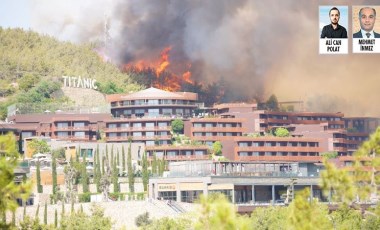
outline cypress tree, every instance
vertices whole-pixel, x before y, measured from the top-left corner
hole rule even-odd
[[[75,210],[74,207],[74,200],[71,200],[71,214],[73,214]]]
[[[26,216],[26,205],[24,204],[23,216],[23,220],[25,220]]]
[[[115,193],[119,192],[118,179],[118,173],[117,168],[116,161],[117,160],[113,161],[112,170],[112,181],[114,190],[114,194]]]
[[[57,229],[58,223],[58,216],[57,209],[55,209],[54,223],[54,225]]]
[[[43,192],[43,188],[41,184],[41,177],[40,166],[40,162],[38,159],[37,163],[36,174],[37,179],[36,177],[37,181],[37,189],[38,193],[42,193]]]
[[[83,156],[82,171],[82,176],[81,174],[82,178],[82,185],[83,193],[85,193],[89,192],[88,178],[86,166],[87,166],[87,162],[86,158],[87,152],[84,152]]]
[[[100,191],[101,193],[100,183],[101,177],[102,177],[100,165],[100,154],[98,150],[96,154],[97,162],[97,163],[95,167],[96,179],[96,184],[98,194]]]
[[[152,167],[152,174],[155,175],[157,174],[157,159],[155,151],[153,154]]]
[[[52,189],[53,195],[55,195],[57,191],[57,167],[56,158],[55,154],[52,154],[52,184],[53,182]]]
[[[143,154],[142,161],[142,179],[143,183],[144,191],[147,191],[147,187],[148,185],[149,179],[148,164],[146,150]]]
[[[119,153],[119,149],[117,149],[116,162],[118,172],[119,174],[120,162]]]
[[[124,145],[122,145],[122,171],[125,172],[126,170],[126,163],[125,152]]]
[[[65,213],[65,207],[64,202],[62,202],[62,206],[61,217],[64,217]]]
[[[132,193],[134,193],[134,171],[132,166],[131,151],[131,142],[130,140],[128,151],[127,161],[128,171],[128,175],[129,191]]]
[[[114,146],[112,143],[111,148],[111,167],[113,167],[114,163]]]
[[[12,226],[16,226],[16,218],[15,211],[12,211]]]
[[[101,170],[102,173],[100,174],[104,175],[105,171],[105,161],[104,157],[105,155],[103,150],[102,158],[102,162],[101,167],[102,165],[102,172]]]
[[[40,218],[38,217],[39,215],[39,211],[40,205],[38,204],[35,215],[35,219]]]
[[[44,215],[44,224],[47,225],[47,204],[45,201]]]

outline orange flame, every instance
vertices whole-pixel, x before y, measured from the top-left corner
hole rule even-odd
[[[186,71],[182,76],[184,81],[188,83],[193,84],[193,81],[191,79],[191,72],[190,71]]]
[[[156,75],[158,78],[160,74],[170,65],[169,58],[169,52],[171,49],[171,47],[166,47],[161,53],[161,60],[159,65],[156,70]]]
[[[151,85],[157,88],[162,89],[168,91],[180,91],[183,83],[191,84],[195,84],[191,79],[192,75],[190,71],[187,71],[181,75],[177,75],[167,70],[170,64],[169,59],[169,54],[171,47],[169,46],[162,50],[159,61],[157,62],[145,60],[141,60],[128,63],[123,66],[123,70],[127,72],[131,71],[134,72],[138,72],[143,73],[143,76],[149,76],[149,71],[153,70],[153,74],[155,75],[155,79],[151,79]],[[191,65],[187,63],[187,68],[190,69]]]

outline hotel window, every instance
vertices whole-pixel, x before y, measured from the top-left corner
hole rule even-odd
[[[108,128],[111,129],[117,128],[117,124],[108,124]]]
[[[164,108],[163,110],[162,108],[162,113],[165,115],[171,115],[172,113],[172,109]]]
[[[206,141],[205,143],[206,145],[211,147],[213,145],[213,141]]]
[[[21,134],[22,138],[25,138],[33,136],[33,132],[22,132]],[[68,132],[63,132],[66,133]]]
[[[145,110],[143,109],[135,109],[135,113],[136,115],[140,115],[143,114],[141,115],[145,114]]]
[[[239,147],[248,147],[248,143],[246,142],[240,142],[239,145]]]
[[[169,134],[165,131],[162,131],[157,133],[159,134],[157,135],[162,136],[166,136]]]
[[[159,109],[148,109],[148,116],[154,117],[158,117],[159,115]]]
[[[149,127],[150,128],[154,127],[154,123],[153,122],[149,122],[145,124],[145,127]]]
[[[176,191],[166,191],[164,192],[160,192],[158,193],[158,197],[162,198],[164,200],[171,200],[176,201],[177,199],[176,195]]]
[[[203,153],[206,153],[202,150],[196,150],[195,153],[196,156],[201,156],[206,155]]]
[[[121,123],[120,126],[122,128],[129,128],[129,123]]]
[[[74,122],[73,126],[75,127],[73,128],[81,128],[85,127],[85,122]]]
[[[148,137],[152,137],[155,136],[154,133],[155,132],[147,132],[144,134]]]
[[[158,127],[167,127],[168,125],[168,123],[166,122],[158,122]]]
[[[239,156],[244,157],[248,156],[248,152],[239,152]]]
[[[68,132],[57,132],[57,137],[68,137]],[[24,137],[24,136],[23,135],[23,137]]]
[[[141,137],[142,136],[142,132],[133,132],[133,136],[136,137]]]
[[[212,136],[212,133],[211,132],[207,132],[206,131],[205,136]]]
[[[214,126],[213,125],[212,123],[206,123],[205,126],[206,128],[210,128]]]
[[[144,105],[145,103],[143,99],[141,100],[135,100],[135,105]]]
[[[117,133],[110,133],[109,132],[108,137],[113,138],[113,137],[117,137]]]
[[[190,109],[185,109],[184,112],[186,115],[190,115]]]
[[[155,151],[156,157],[162,158],[164,154],[162,151],[157,151],[156,153]]]
[[[159,103],[159,101],[155,99],[154,100],[152,99],[150,100],[148,100],[148,105],[158,105]]]
[[[177,154],[177,152],[175,151],[167,151],[167,156],[171,157],[175,157]]]
[[[154,141],[146,141],[146,146],[154,146],[155,145]]]
[[[125,115],[131,115],[132,113],[132,112],[129,108],[128,110],[124,110],[123,113]]]
[[[195,132],[194,131],[193,136],[202,136],[202,133],[200,132]]]
[[[193,123],[193,127],[200,128],[202,127],[202,123]]]
[[[197,200],[198,200],[201,194],[203,194],[203,191],[201,190],[197,190],[199,191],[181,191],[181,201],[183,202],[192,203]]]
[[[183,155],[189,156],[193,155],[191,154],[192,152],[188,150],[187,151],[183,151]]]
[[[58,122],[57,124],[57,128],[68,128],[68,123],[66,122]]]
[[[122,104],[125,106],[133,104],[130,102],[132,101],[123,101]]]
[[[142,123],[133,123],[132,126],[135,127],[142,127]]]
[[[175,110],[177,115],[182,115],[183,113],[183,109],[177,109]]]
[[[121,135],[119,136],[124,137],[128,137],[128,133],[126,132],[124,132],[119,134]]]
[[[225,126],[226,127],[232,127],[234,126],[230,123],[226,123]]]
[[[232,136],[234,135],[230,132],[228,132],[224,134],[226,135],[224,136]]]
[[[80,149],[81,153],[80,151],[80,157],[83,157],[86,153],[86,157],[92,158],[93,156],[93,149]]]
[[[259,152],[252,152],[252,156],[259,156]]]
[[[169,100],[166,99],[162,100],[161,104],[172,104],[172,100]],[[171,109],[169,110],[171,111]],[[170,112],[170,113],[171,113],[172,112]]]
[[[85,132],[74,132],[74,136],[77,137],[85,137]]]

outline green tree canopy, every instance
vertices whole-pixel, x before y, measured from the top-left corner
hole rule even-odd
[[[222,154],[223,145],[222,144],[220,141],[215,141],[212,146],[213,151],[216,156],[221,156]]]
[[[171,124],[172,131],[176,134],[178,134],[183,133],[184,125],[184,124],[183,120],[179,119],[176,119],[172,121]]]
[[[49,153],[50,151],[50,147],[47,143],[47,141],[42,139],[42,140],[36,138],[29,142],[28,145],[32,150],[33,148],[33,154],[40,153]]]
[[[25,201],[29,196],[31,188],[31,183],[26,183],[16,184],[14,170],[17,166],[18,162],[19,154],[17,150],[16,140],[13,134],[8,134],[6,135],[0,135],[0,227],[2,229],[6,228],[7,224],[5,222],[1,217],[5,216],[7,210],[14,212],[18,206],[16,199],[21,198]]]
[[[280,137],[289,137],[290,135],[289,131],[285,128],[279,127],[281,128],[276,128],[275,132],[275,136]]]
[[[279,111],[279,106],[277,98],[273,93],[268,99],[266,102],[266,108],[271,111]]]

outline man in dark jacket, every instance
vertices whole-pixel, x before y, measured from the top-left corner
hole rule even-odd
[[[359,20],[361,28],[361,30],[353,34],[353,38],[380,38],[380,34],[377,33],[373,31],[374,26],[376,19],[376,10],[373,8],[369,7],[365,7],[360,9],[359,14]]]

